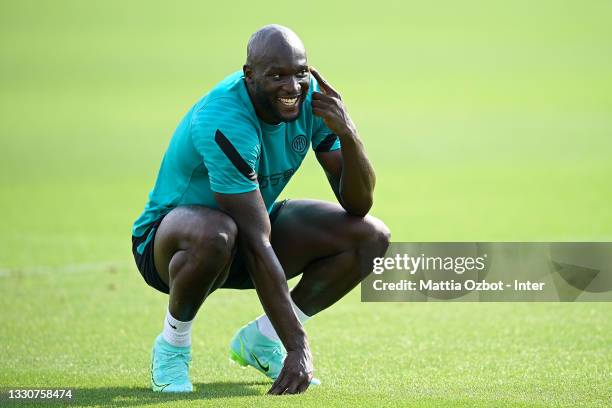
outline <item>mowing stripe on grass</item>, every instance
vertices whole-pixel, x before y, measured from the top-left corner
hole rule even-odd
[[[66,273],[78,273],[104,269],[105,270],[113,270],[125,267],[131,264],[131,262],[124,260],[117,260],[113,261],[105,261],[93,263],[78,263],[53,266],[38,266],[18,268],[0,268],[0,278],[4,278],[20,274],[24,275],[28,275]]]

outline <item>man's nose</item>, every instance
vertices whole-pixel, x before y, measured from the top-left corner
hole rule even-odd
[[[299,82],[297,78],[291,75],[283,85],[283,91],[287,92],[287,93],[292,95],[296,94],[300,92],[300,86]]]

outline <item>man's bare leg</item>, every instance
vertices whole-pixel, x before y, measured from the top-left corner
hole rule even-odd
[[[313,200],[291,200],[285,204],[272,226],[272,244],[288,280],[302,273],[302,277],[291,293],[294,309],[299,320],[303,323],[310,317],[332,305],[347,294],[371,272],[373,259],[384,254],[389,244],[390,232],[383,222],[371,216],[359,217],[350,215],[337,204]],[[279,341],[271,321],[263,314],[254,322],[261,333],[273,341]]]
[[[156,339],[153,349],[151,380],[153,391],[190,392],[193,388],[187,372],[191,358],[191,327],[194,318],[204,300],[212,291],[221,286],[227,277],[232,260],[237,234],[237,227],[231,218],[219,211],[199,206],[176,207],[163,219],[156,233],[154,244],[154,257],[156,268],[162,281],[169,286],[169,306],[164,322],[163,333]]]
[[[193,319],[205,298],[213,291],[222,285],[227,277],[232,259],[237,235],[237,227],[232,219],[221,211],[199,206],[190,206],[186,207],[177,207],[164,218],[156,234],[154,252],[156,267],[161,279],[170,287],[169,310],[174,317],[184,321]]]
[[[360,217],[349,215],[338,204],[312,200],[291,200],[284,207],[273,226],[272,235],[272,244],[289,279],[302,273],[302,278],[292,291],[292,299],[304,313],[311,316],[327,308],[343,297],[362,281],[372,269],[373,257],[383,256],[389,244],[390,232],[384,223],[372,216]]]

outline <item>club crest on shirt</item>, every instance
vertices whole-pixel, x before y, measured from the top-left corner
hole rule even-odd
[[[292,150],[297,153],[304,153],[306,150],[308,145],[308,141],[304,135],[298,135],[298,136],[294,138],[291,144]]]

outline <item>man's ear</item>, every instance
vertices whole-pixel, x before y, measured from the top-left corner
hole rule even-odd
[[[243,72],[246,80],[250,82],[252,80],[252,76],[253,72],[250,66],[246,64],[244,65],[243,66]]]

